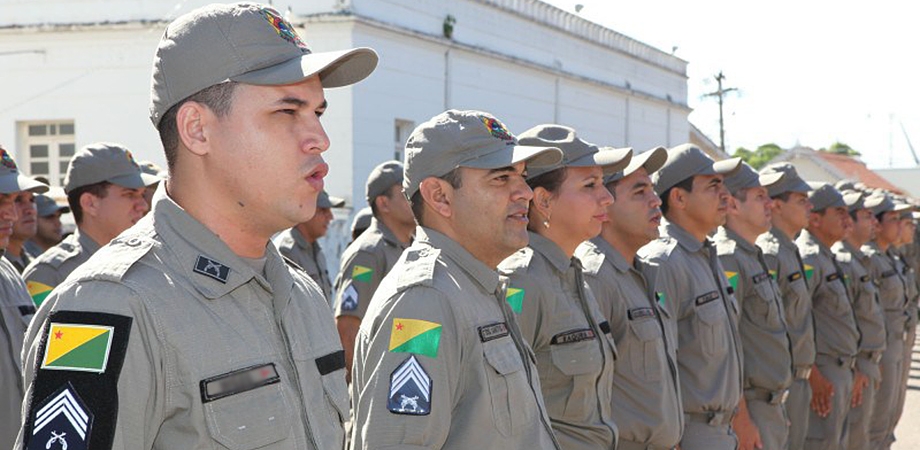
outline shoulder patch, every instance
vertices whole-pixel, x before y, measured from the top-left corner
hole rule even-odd
[[[53,287],[36,281],[27,281],[26,284],[28,292],[33,302],[36,306],[40,306],[53,289]]]
[[[366,282],[370,282],[372,279],[374,271],[372,268],[360,265],[355,265],[352,270],[351,274],[351,278],[355,281]]]
[[[523,305],[525,297],[525,290],[522,288],[515,288],[509,286],[506,291],[505,298],[511,310],[519,315],[523,309]]]
[[[393,318],[388,350],[395,353],[400,352],[413,353],[435,358],[437,357],[442,328],[442,324],[424,320],[400,318]]]
[[[804,270],[804,275],[806,279],[806,280],[810,280],[813,276],[814,272],[814,267],[811,265],[807,264],[803,264]]]
[[[737,290],[737,286],[739,277],[739,273],[731,271],[724,271],[724,274],[730,285],[733,290]]]
[[[31,436],[24,440],[28,442],[25,450],[46,450],[51,449],[86,450],[90,448],[90,433],[93,427],[94,415],[85,403],[71,383],[65,382],[58,390],[47,397],[38,407],[31,425]]]
[[[353,284],[349,284],[341,296],[341,311],[352,311],[356,310],[359,304],[359,295],[356,289]]]
[[[225,284],[231,271],[230,267],[203,255],[199,255],[196,260],[193,270],[194,272],[211,278]]]
[[[432,382],[430,377],[416,357],[412,354],[391,373],[387,408],[391,413],[413,415],[428,415],[431,410],[431,392]]]

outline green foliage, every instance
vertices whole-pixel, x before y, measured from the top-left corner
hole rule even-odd
[[[733,155],[735,157],[739,157],[750,165],[756,170],[758,170],[767,164],[771,160],[782,153],[784,150],[777,145],[772,143],[759,146],[756,150],[752,151],[741,147],[738,148]]]
[[[823,151],[836,154],[851,156],[859,156],[862,154],[848,145],[840,142],[836,142],[826,149],[823,148],[818,151]]]

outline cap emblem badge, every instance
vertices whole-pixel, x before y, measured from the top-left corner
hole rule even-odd
[[[262,8],[261,11],[262,14],[275,30],[280,37],[287,41],[304,50],[309,50],[308,46],[304,43],[296,32],[293,26],[286,20],[279,15],[275,10],[268,8]]]
[[[15,171],[17,168],[16,164],[9,154],[8,154],[6,150],[0,150],[0,165],[7,168]]]
[[[501,122],[494,118],[482,116],[481,119],[485,126],[488,130],[492,136],[504,140],[514,140],[514,136],[510,132]]]

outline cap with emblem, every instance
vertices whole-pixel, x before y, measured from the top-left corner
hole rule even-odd
[[[373,217],[371,208],[368,206],[358,211],[353,220],[351,227],[351,231],[354,235],[354,233],[359,230],[364,230],[370,227],[372,217]]]
[[[772,198],[783,194],[787,192],[809,193],[813,188],[804,180],[799,176],[794,166],[789,163],[784,162],[782,163],[776,163],[768,165],[760,170],[760,174],[764,175],[776,173],[781,173],[786,174],[778,182],[768,187],[768,195]]]
[[[376,197],[386,194],[391,187],[402,183],[404,174],[403,165],[397,161],[389,161],[376,166],[369,175],[366,184],[366,198],[368,203],[372,203]]]
[[[349,85],[364,79],[376,68],[378,56],[371,48],[358,48],[341,51],[313,53],[298,35],[294,27],[270,6],[253,3],[210,4],[181,16],[168,25],[161,39],[155,55],[151,91],[150,118],[157,127],[164,114],[173,106],[199,91],[227,80],[254,85],[282,85],[295,83],[318,74],[324,88],[331,88]]]
[[[813,190],[809,193],[808,197],[813,206],[812,212],[820,212],[830,208],[844,207],[847,206],[841,193],[831,184],[823,182],[808,182]]]
[[[526,161],[528,170],[539,170],[545,167],[557,165],[562,159],[562,152],[556,147],[539,147],[523,145],[498,119],[487,113],[479,111],[448,110],[419,125],[410,136],[406,145],[406,159],[403,185],[406,197],[411,199],[418,190],[421,182],[428,177],[440,177],[459,167],[486,169],[497,169]]]
[[[841,190],[838,186],[837,188],[843,197],[845,205],[850,213],[866,208],[865,204],[866,196],[862,193],[853,189],[849,189]]]
[[[639,154],[634,154],[629,163],[624,169],[607,176],[603,179],[605,184],[611,183],[617,181],[630,175],[640,168],[644,168],[650,176],[662,167],[667,160],[667,149],[660,146]]]
[[[78,150],[69,163],[64,182],[64,190],[67,194],[79,187],[86,186],[106,181],[126,188],[135,189],[141,188],[160,181],[158,177],[143,173],[129,151],[119,144],[99,142],[87,145]]]
[[[658,171],[653,178],[656,193],[660,195],[670,188],[691,177],[701,175],[730,175],[739,168],[742,161],[738,158],[732,158],[718,162],[714,161],[695,145],[687,143],[677,146],[668,150],[668,159]]]
[[[316,208],[342,208],[345,204],[345,199],[342,198],[329,196],[327,192],[324,190],[319,193],[317,200]]]
[[[34,199],[37,209],[37,215],[40,217],[47,217],[53,215],[59,211],[63,214],[69,213],[71,209],[67,206],[58,204],[54,199],[46,195],[39,194],[34,197]]]
[[[869,198],[874,198],[873,202],[875,206],[871,208],[873,215],[877,215],[891,211],[902,212],[911,209],[910,205],[896,203],[889,194],[877,192]]]
[[[583,140],[577,136],[575,130],[569,127],[555,124],[542,124],[518,134],[518,140],[523,145],[559,148],[563,153],[563,160],[557,165],[528,170],[528,178],[530,179],[561,167],[602,167],[604,175],[610,175],[624,168],[629,163],[632,156],[632,148],[625,148],[599,147]]]
[[[769,187],[781,181],[785,174],[781,172],[768,173],[762,174],[755,171],[749,164],[742,162],[740,168],[729,176],[726,177],[724,181],[726,188],[730,193],[735,193],[745,189],[760,187],[765,187],[769,189]]]
[[[49,188],[46,184],[24,175],[20,172],[15,162],[6,150],[0,146],[0,194],[11,194],[23,191],[30,191],[36,193],[40,193],[47,192]]]

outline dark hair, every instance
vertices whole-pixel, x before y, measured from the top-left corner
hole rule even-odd
[[[172,172],[176,160],[179,142],[178,126],[176,122],[178,109],[186,103],[191,101],[205,105],[219,117],[225,117],[231,110],[233,94],[238,82],[228,81],[206,88],[186,98],[170,108],[161,118],[158,128],[160,138],[167,162],[168,169]]]
[[[660,208],[662,212],[662,215],[667,215],[669,208],[669,203],[668,201],[671,191],[676,188],[680,188],[688,192],[692,192],[692,187],[693,185],[694,175],[679,182],[673,186],[667,189],[659,196],[662,204],[661,204]]]
[[[528,186],[534,191],[539,186],[551,193],[556,193],[564,182],[567,172],[565,167],[561,167],[539,175],[529,179],[527,181]]]
[[[784,202],[788,202],[790,198],[793,191],[785,191],[770,198],[773,200],[779,200]]]
[[[396,183],[388,188],[385,192],[369,200],[369,206],[371,210],[373,218],[378,216],[378,212],[376,204],[376,199],[381,196],[384,196],[392,200],[394,193],[394,187],[397,187],[395,194],[398,195],[402,195],[402,188],[401,183]]]
[[[108,193],[108,189],[111,183],[107,181],[100,182],[76,188],[67,194],[67,199],[76,224],[78,225],[82,223],[83,215],[82,207],[80,203],[80,199],[84,193],[88,193],[100,198],[105,198]]]
[[[748,196],[749,188],[743,188],[745,189],[740,189],[733,193],[731,193],[732,197],[742,202],[746,202]]]
[[[418,189],[409,200],[410,205],[414,216],[419,225],[424,225],[422,218],[424,207],[424,201],[421,194],[421,189]],[[462,179],[460,175],[460,168],[456,167],[446,174],[437,178],[444,180],[454,189],[458,189],[462,187]]]

